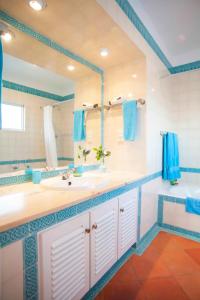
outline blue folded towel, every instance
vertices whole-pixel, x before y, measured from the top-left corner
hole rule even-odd
[[[86,137],[85,126],[85,111],[83,110],[79,110],[74,112],[74,132],[73,136],[74,142],[83,141],[85,141]]]
[[[123,102],[122,108],[123,110],[123,130],[124,140],[128,141],[132,141],[135,140],[136,135],[137,123],[137,101],[133,100],[129,101],[127,101]]]
[[[174,133],[165,133],[163,137],[163,179],[166,180],[175,180],[180,178],[181,176],[179,165],[179,157],[178,142],[178,138],[176,134]]]
[[[186,212],[188,212],[194,214],[200,215],[200,199],[197,199],[188,197],[186,200]]]

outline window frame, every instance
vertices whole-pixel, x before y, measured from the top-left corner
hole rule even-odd
[[[3,125],[3,119],[2,122],[2,126],[1,130],[3,131],[16,132],[25,132],[25,125],[26,121],[25,123],[26,117],[25,106],[22,104],[10,103],[6,102],[2,102],[2,106],[5,105],[13,106],[17,107],[21,107],[22,111],[22,119],[21,121],[22,129],[12,128],[4,128]],[[2,110],[2,116],[3,114],[3,108]]]

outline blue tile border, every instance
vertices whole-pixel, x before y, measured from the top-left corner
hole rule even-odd
[[[180,170],[181,172],[194,173],[200,173],[200,168],[186,167],[181,167]]]
[[[200,60],[193,62],[181,65],[180,65],[173,67],[169,68],[169,70],[171,74],[175,74],[184,72],[194,70],[200,69]]]
[[[9,89],[10,89],[24,93],[25,93],[41,97],[52,100],[62,102],[62,101],[71,100],[75,98],[75,94],[71,94],[63,96],[62,96],[52,93],[37,89],[13,82],[5,80],[3,80],[3,87]]]
[[[142,255],[146,249],[147,249],[150,244],[154,239],[156,237],[160,230],[158,225],[156,222],[145,234],[137,244],[136,247],[135,253],[138,255]]]
[[[147,182],[147,177],[150,181],[160,176],[160,172],[156,173],[136,181],[136,185],[134,182],[122,187],[81,203],[59,211],[43,217],[32,221],[27,224],[23,225],[0,234],[0,246],[3,247],[17,240],[23,239],[24,283],[24,300],[38,300],[39,285],[38,280],[38,254],[37,233],[42,230],[68,219],[92,207],[96,206],[117,196],[139,185]],[[87,294],[83,299],[92,299],[100,290],[114,275],[125,262],[136,250],[135,248],[130,248],[124,256],[118,261],[115,264]],[[139,253],[145,249],[153,235],[153,227],[145,236],[142,240],[144,244],[138,244],[140,245],[137,251]],[[139,193],[140,201],[141,203],[141,188],[139,188]]]
[[[42,162],[46,162],[46,158],[39,158],[35,159],[29,159],[17,160],[1,161],[0,162],[0,166],[3,165],[21,164],[35,163]],[[74,161],[74,158],[70,157],[58,157],[58,161]]]
[[[57,217],[62,215],[63,213],[67,218],[73,215],[73,216],[85,211],[93,207],[101,204],[105,202],[126,192],[138,187],[147,182],[155,179],[160,177],[161,172],[157,172],[150,175],[123,186],[100,195],[80,203],[76,205],[54,213],[48,215],[34,220],[30,222],[25,224],[9,230],[1,233],[0,236],[0,248],[20,239],[22,239],[34,233],[34,234],[42,230],[59,222],[60,218],[63,220],[65,218]],[[45,172],[41,175],[46,176],[52,175],[55,176],[55,173],[63,172],[63,170]]]
[[[36,31],[32,28],[17,20],[9,15],[5,12],[1,10],[0,11],[0,19],[4,21],[10,25],[30,36],[35,39],[49,47],[76,61],[84,65],[89,68],[93,71],[99,74],[103,74],[103,70],[97,66],[87,60],[67,49],[60,45],[54,41]]]
[[[136,13],[133,8],[130,4],[128,0],[115,0],[116,2],[120,7],[126,15],[131,22],[136,28],[146,41],[167,68],[167,69],[172,68],[172,66],[165,55],[162,51],[159,46],[154,39],[150,33],[144,25],[141,20]]]
[[[175,74],[179,73],[193,70],[200,69],[200,60],[193,62],[177,66],[172,66],[171,64],[159,46],[150,33],[141,20],[128,0],[115,0],[116,2],[126,15],[131,22],[136,28],[159,58],[171,74]]]
[[[200,242],[200,233],[184,229],[185,228],[182,228],[171,225],[163,223],[161,226],[162,229],[167,229],[171,231],[172,232],[176,232],[180,234],[184,237],[186,237],[197,241]]]

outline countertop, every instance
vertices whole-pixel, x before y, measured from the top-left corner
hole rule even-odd
[[[65,191],[61,190],[48,189],[40,185],[35,185],[30,182],[26,183],[8,186],[4,186],[0,188],[0,232],[16,227],[38,218],[74,205],[95,197],[99,195],[128,184],[137,180],[142,179],[145,175],[123,172],[111,172],[109,175],[109,183],[104,187],[93,190]]]

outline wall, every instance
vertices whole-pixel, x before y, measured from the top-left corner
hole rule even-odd
[[[19,92],[14,90],[3,88],[3,102],[17,104],[21,104],[25,106],[25,126],[26,130],[21,132],[19,131],[10,131],[4,130],[0,131],[0,161],[3,161],[45,158],[45,150],[43,132],[43,111],[42,107],[46,105],[52,105],[57,102],[33,95]],[[73,101],[70,101],[69,104],[61,104],[66,108],[62,113],[60,109],[55,108],[55,112],[57,109],[57,115],[54,116],[54,123],[56,128],[59,128],[58,133],[58,137],[63,134],[65,126],[67,127],[67,135],[72,131],[72,120]],[[69,141],[69,136],[64,142],[64,144],[58,142],[58,154],[62,156],[69,155],[73,158],[73,145],[72,138],[69,147],[69,151],[65,144]],[[13,165],[0,165],[0,172],[11,172]],[[46,162],[41,162],[37,163],[34,163],[34,167],[42,167],[46,166]],[[66,114],[66,123],[63,115],[66,111],[68,106],[72,116]],[[62,146],[66,147],[64,151],[60,150]],[[19,167],[24,169],[24,163]],[[71,123],[71,124],[68,123],[68,119]]]
[[[86,102],[96,104],[97,102],[100,107],[101,105],[101,79],[99,75],[95,73],[86,77],[82,77],[76,80],[75,87],[75,110],[82,108],[82,103]],[[74,158],[76,164],[81,164],[79,163],[83,162],[78,159],[77,154],[78,148],[77,150],[78,145],[82,145],[83,147],[91,150],[95,147],[99,147],[101,143],[101,115],[100,111],[93,111],[89,112],[86,112],[85,118],[86,130],[86,142],[80,142],[74,143],[74,151],[75,155]],[[88,156],[87,160],[87,164],[96,164],[95,153],[92,151],[90,155]]]
[[[176,126],[176,130],[179,135],[180,151],[180,163],[182,167],[200,168],[200,141],[199,137],[200,127],[200,119],[199,115],[200,107],[200,70],[176,75],[171,77],[171,83],[173,102],[173,119]]]
[[[145,122],[146,106],[138,106],[137,135],[135,141],[123,141],[123,123],[122,106],[114,107],[107,111],[105,111],[105,130],[104,134],[105,142],[105,149],[111,151],[111,157],[106,159],[106,163],[107,167],[113,170],[133,171],[139,173],[146,173],[145,146]],[[130,61],[124,64],[114,66],[105,70],[105,104],[108,105],[108,101],[120,96],[124,97],[128,100],[142,98],[146,99],[146,63],[145,59],[134,61]],[[132,77],[135,73],[136,78]]]

